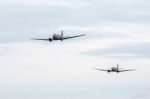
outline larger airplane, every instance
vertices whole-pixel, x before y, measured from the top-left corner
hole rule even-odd
[[[116,73],[128,71],[133,71],[137,69],[124,69],[124,70],[120,68],[119,69],[119,65],[118,63],[116,67],[112,67],[111,69],[99,69],[95,68],[96,70],[105,71],[109,73],[112,72],[116,72]]]
[[[37,40],[50,41],[50,42],[54,40],[58,40],[62,41],[68,39],[79,37],[87,35],[85,34],[73,36],[65,36],[63,35],[63,31],[62,29],[61,34],[55,34],[51,37],[53,38],[43,39],[31,39],[33,40]]]

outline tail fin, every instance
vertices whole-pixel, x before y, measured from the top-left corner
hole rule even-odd
[[[119,64],[117,64],[117,68],[119,71]]]
[[[63,37],[63,29],[61,32],[61,36]]]

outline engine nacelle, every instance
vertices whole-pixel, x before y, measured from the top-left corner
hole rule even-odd
[[[50,43],[52,40],[50,37],[49,39]]]
[[[112,71],[109,70],[106,72],[110,73]]]

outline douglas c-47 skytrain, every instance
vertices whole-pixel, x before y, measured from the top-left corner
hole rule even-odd
[[[79,37],[87,35],[85,34],[73,36],[65,36],[63,35],[63,31],[62,29],[61,34],[55,34],[51,37],[53,38],[43,39],[31,39],[33,40],[37,40],[50,41],[50,42],[54,40],[58,40],[62,41],[68,39]]]
[[[96,70],[105,71],[109,73],[112,72],[116,72],[116,73],[128,71],[133,71],[137,69],[123,69],[119,68],[119,64],[117,64],[117,67],[113,67],[110,69],[99,69],[95,68]]]

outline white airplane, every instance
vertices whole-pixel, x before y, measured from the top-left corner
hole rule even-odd
[[[57,34],[55,34],[51,37],[53,38],[43,39],[31,39],[34,40],[39,40],[50,41],[50,42],[54,40],[58,40],[62,41],[68,39],[79,37],[87,35],[85,34],[73,36],[64,36],[63,33],[63,29],[61,32],[61,35]]]
[[[100,69],[94,68],[97,70],[103,71],[107,71],[108,73],[113,72],[119,73],[119,72],[132,71],[137,70],[135,69],[130,69],[124,70],[120,68],[119,69],[119,64],[117,64],[117,67],[113,67],[110,69]]]

